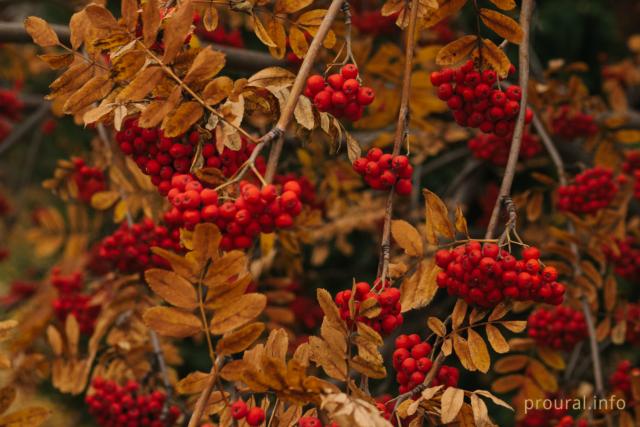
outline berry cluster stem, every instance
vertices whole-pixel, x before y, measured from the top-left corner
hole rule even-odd
[[[411,86],[411,77],[413,66],[413,62],[415,43],[415,38],[417,23],[419,4],[419,0],[412,0],[406,39],[405,56],[403,79],[401,98],[392,155],[397,156],[400,152],[402,143],[406,140],[410,118],[410,109],[409,105]],[[381,280],[385,280],[388,270],[390,258],[390,246],[391,220],[393,207],[394,189],[391,187],[387,200],[385,211],[383,231],[381,244],[380,259],[378,270],[378,276]]]
[[[497,226],[503,200],[510,195],[522,142],[522,138],[524,130],[528,88],[529,76],[529,44],[530,24],[535,0],[523,0],[521,7],[520,18],[520,26],[522,27],[523,37],[519,47],[519,84],[522,89],[521,108],[518,115],[512,141],[505,173],[501,184],[500,191],[492,212],[490,222],[485,237],[489,239],[494,236]]]

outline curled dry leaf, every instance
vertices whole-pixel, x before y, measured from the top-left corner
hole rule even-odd
[[[520,26],[515,20],[501,13],[485,8],[480,8],[480,16],[483,23],[497,34],[512,43],[517,44],[521,43],[523,36],[522,28]]]
[[[506,78],[511,64],[507,56],[502,49],[501,49],[490,40],[488,39],[483,39],[481,48],[482,50],[482,58],[483,62],[496,71],[496,72],[500,78]],[[478,57],[478,52],[474,50],[474,56]]]
[[[27,32],[33,39],[34,43],[42,47],[49,47],[59,45],[59,39],[56,33],[46,21],[41,18],[33,16],[31,16],[25,19],[24,25]]]
[[[467,35],[462,37],[461,37],[441,48],[436,57],[436,63],[443,66],[455,64],[461,61],[469,55],[477,45],[478,41],[478,37],[474,35]]]

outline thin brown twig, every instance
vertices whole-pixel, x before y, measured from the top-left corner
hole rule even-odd
[[[413,68],[413,63],[415,43],[415,37],[418,18],[419,0],[412,0],[406,39],[404,71],[400,105],[395,134],[392,154],[395,156],[399,154],[402,144],[407,140],[408,127],[410,119],[410,106],[409,106],[411,87],[411,76]],[[395,187],[392,187],[389,192],[386,205],[381,245],[380,258],[378,269],[378,276],[385,280],[388,270],[390,254],[390,247],[391,221],[393,206],[393,202]]]
[[[202,417],[208,401],[212,391],[217,381],[218,370],[217,365],[217,359],[213,364],[210,373],[210,377],[206,384],[197,401],[190,419],[187,427],[197,427]]]
[[[522,90],[521,106],[516,123],[510,149],[509,157],[500,189],[500,191],[492,212],[490,222],[485,237],[492,238],[496,230],[503,200],[510,195],[522,142],[522,136],[524,131],[529,75],[529,38],[531,17],[534,5],[534,0],[523,0],[521,7],[520,18],[520,23],[523,33],[523,37],[519,47],[519,84]]]

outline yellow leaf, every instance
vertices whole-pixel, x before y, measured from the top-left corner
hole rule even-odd
[[[494,365],[493,370],[497,373],[503,374],[518,371],[523,369],[528,363],[530,357],[523,355],[515,355],[511,356],[508,356],[498,360]]]
[[[372,318],[376,317],[380,314],[382,309],[376,298],[366,298],[360,305],[358,312],[358,314],[367,318]]]
[[[509,311],[509,307],[506,303],[502,302],[502,303],[498,304],[493,310],[488,319],[489,321],[493,321],[498,320],[504,317]]]
[[[269,35],[276,45],[276,47],[269,47],[269,51],[271,55],[278,59],[283,59],[286,53],[287,38],[285,26],[278,19],[274,18],[268,20],[266,28]]]
[[[275,13],[280,13],[291,14],[299,11],[310,5],[314,1],[310,0],[277,0],[275,6]]]
[[[433,258],[421,260],[418,268],[414,274],[404,280],[400,288],[401,294],[401,301],[402,312],[426,306],[432,301],[438,289],[436,281],[437,274],[440,270],[435,264]]]
[[[176,86],[166,100],[152,101],[144,110],[140,116],[139,121],[139,125],[144,128],[155,127],[162,122],[163,119],[177,106],[181,99],[181,87]]]
[[[497,393],[507,393],[522,386],[524,382],[525,378],[523,375],[509,375],[507,376],[501,377],[494,382],[491,387],[492,390]]]
[[[475,394],[471,394],[470,398],[472,411],[474,420],[474,425],[476,426],[483,427],[490,426],[491,422],[488,413],[488,409],[485,403]]]
[[[182,104],[167,116],[164,119],[161,127],[166,137],[177,137],[183,134],[203,116],[204,112],[202,105],[195,101],[190,101]]]
[[[277,47],[276,43],[272,40],[264,25],[257,15],[253,15],[252,20],[254,32],[260,41],[264,44],[269,47]]]
[[[501,333],[498,328],[490,324],[489,323],[486,327],[487,336],[488,340],[493,348],[497,353],[504,353],[508,352],[510,348],[509,345]]]
[[[223,356],[241,352],[248,348],[261,335],[265,328],[264,323],[256,322],[247,325],[241,328],[224,335],[218,342],[216,346],[216,352],[219,356]]]
[[[51,415],[52,411],[49,409],[42,407],[28,407],[0,417],[0,425],[7,427],[38,427]]]
[[[480,12],[480,16],[483,23],[501,37],[512,43],[517,44],[521,43],[523,36],[522,30],[519,24],[511,18],[499,12],[481,7]]]
[[[515,321],[501,321],[500,324],[507,329],[513,332],[518,333],[522,332],[526,327],[527,325],[527,321],[521,320],[522,321],[517,321],[513,320]]]
[[[61,356],[63,349],[63,343],[61,335],[59,331],[53,325],[49,325],[46,332],[48,341],[51,347],[53,352],[56,356]]]
[[[66,67],[72,64],[75,57],[72,53],[65,53],[63,54],[47,54],[37,55],[40,59],[47,63],[48,66],[52,69],[57,69],[61,68]]]
[[[458,328],[463,322],[465,318],[468,306],[466,302],[462,299],[458,299],[454,307],[452,314],[452,326],[454,330]]]
[[[441,398],[441,419],[444,424],[452,422],[456,417],[460,411],[464,402],[464,391],[454,387],[448,387],[444,392]]]
[[[233,80],[226,76],[222,76],[212,80],[212,81],[207,84],[202,93],[202,97],[208,105],[214,105],[219,103],[228,97],[232,93],[233,87]]]
[[[73,14],[69,22],[70,36],[70,40],[71,46],[75,51],[79,48],[84,41],[86,32],[89,25],[88,19],[84,10],[82,10]]]
[[[263,294],[255,293],[249,293],[242,296],[228,305],[223,307],[216,311],[211,321],[210,330],[213,334],[220,335],[242,326],[251,321],[261,314],[266,306],[267,300]]]
[[[466,4],[467,0],[439,0],[439,9],[430,9],[428,10],[423,22],[423,26],[427,28],[431,27],[437,24],[444,19],[456,13]]]
[[[110,11],[103,6],[95,4],[91,4],[84,9],[87,16],[92,25],[96,28],[100,29],[111,30],[120,28],[115,18]]]
[[[112,80],[106,75],[97,75],[86,82],[83,86],[67,99],[63,107],[63,111],[67,114],[76,114],[94,102],[101,100],[109,94],[113,86]]]
[[[504,407],[513,411],[513,408],[509,404],[495,396],[491,393],[489,391],[483,390],[475,390],[473,393],[477,395],[482,396],[488,398],[493,402],[498,405]]]
[[[160,27],[161,23],[159,0],[148,0],[142,3],[142,25],[144,46],[150,47],[155,43],[158,31]]]
[[[175,389],[177,393],[182,394],[193,394],[200,393],[206,386],[210,379],[212,374],[196,371],[189,374],[184,378],[179,381],[176,385]]]
[[[483,373],[487,373],[490,367],[490,358],[487,347],[484,341],[480,335],[475,331],[469,327],[468,332],[468,343],[470,355],[473,362],[476,367]]]
[[[455,226],[457,232],[465,234],[468,238],[469,234],[466,218],[464,216],[462,209],[462,207],[458,205],[456,208],[455,217]]]
[[[161,335],[182,338],[191,336],[196,334],[202,330],[202,325],[200,319],[192,313],[186,312],[175,308],[167,307],[153,307],[146,310],[143,316],[144,324]]]
[[[0,414],[4,413],[8,409],[15,399],[16,395],[16,389],[12,386],[5,386],[0,389]]]
[[[192,0],[184,0],[179,3],[174,14],[166,20],[164,27],[164,54],[162,60],[163,63],[168,64],[174,60],[184,45],[184,41],[190,30],[193,18],[193,9]]]
[[[532,195],[528,200],[526,206],[526,217],[529,222],[533,222],[537,221],[540,217],[542,213],[542,209],[544,198],[544,194],[540,191],[535,191]]]
[[[428,326],[436,335],[440,337],[444,337],[446,334],[446,327],[444,323],[439,319],[435,317],[431,316],[430,316],[427,321]]]
[[[308,43],[305,35],[301,30],[296,27],[290,27],[289,39],[290,47],[295,55],[301,58],[305,56],[309,48],[309,44]]]
[[[484,63],[485,63],[496,71],[500,78],[506,78],[511,64],[504,51],[497,46],[490,39],[482,39],[482,58]]]
[[[25,19],[24,24],[26,31],[32,38],[35,44],[39,45],[41,47],[49,47],[59,45],[59,40],[57,35],[47,22],[41,18],[33,16],[31,16]]]
[[[331,295],[326,289],[318,288],[316,292],[318,302],[323,312],[330,322],[334,323],[336,325],[340,325],[344,332],[346,333],[346,327],[340,315],[339,310],[331,296]]]
[[[138,9],[137,0],[122,0],[121,7],[121,15],[124,22],[126,28],[130,31],[135,31],[138,20]]]
[[[102,191],[94,194],[91,199],[91,203],[92,207],[98,210],[105,210],[110,208],[120,198],[120,194],[115,191]]]
[[[199,265],[203,268],[208,261],[215,261],[219,259],[219,245],[222,238],[221,232],[216,225],[209,223],[199,223],[195,228],[192,238],[192,245],[191,252],[187,257],[193,257]],[[216,272],[223,268],[228,267],[227,262],[230,260],[244,262],[245,258],[243,254],[234,253],[232,257],[229,252],[226,257],[220,258],[220,264],[210,268],[205,279],[208,285],[211,285],[211,273]]]
[[[119,102],[142,100],[157,86],[163,76],[162,68],[158,66],[151,66],[146,68],[135,77],[116,97],[115,100]]]
[[[457,356],[461,363],[464,368],[470,371],[475,371],[476,368],[471,357],[468,342],[464,338],[457,334],[453,334],[453,348]]]
[[[492,3],[499,8],[503,10],[511,10],[515,8],[516,4],[515,0],[488,0]]]
[[[169,303],[180,308],[193,309],[198,306],[197,297],[195,289],[189,281],[172,271],[160,269],[150,269],[145,272],[145,279],[151,289],[159,296]]]
[[[549,348],[545,346],[536,347],[538,354],[543,361],[549,366],[555,369],[559,370],[563,370],[565,367],[565,363],[561,353],[555,350]]]
[[[625,144],[635,144],[640,142],[640,130],[630,129],[622,129],[624,130],[619,130],[615,132],[615,137],[618,142]]]
[[[79,325],[75,315],[70,313],[66,318],[65,323],[65,333],[67,340],[67,348],[71,357],[75,357],[77,354],[80,335]]]
[[[184,83],[199,82],[208,80],[215,76],[218,72],[224,68],[225,62],[225,54],[219,51],[215,51],[209,46],[200,51],[196,57],[184,78]]]
[[[316,9],[304,13],[298,17],[297,22],[298,25],[307,26],[313,26],[318,27],[321,23],[323,19],[326,14],[327,10],[323,9]]]
[[[529,370],[533,377],[543,390],[552,393],[557,391],[558,386],[556,377],[545,368],[543,364],[538,361],[534,359],[531,359],[529,365]]]
[[[439,65],[450,65],[458,63],[468,56],[478,44],[478,38],[474,35],[465,35],[441,48],[436,57],[436,63]]]
[[[202,22],[206,30],[210,32],[214,31],[217,27],[219,22],[219,15],[217,9],[212,2],[209,7],[207,7],[203,15]]]
[[[425,199],[426,214],[425,221],[426,238],[428,243],[436,244],[438,240],[438,235],[444,236],[450,239],[455,239],[455,234],[452,225],[448,217],[448,211],[443,201],[435,194],[427,189],[423,189],[423,195]]]
[[[417,229],[407,222],[403,220],[393,220],[391,224],[391,233],[394,239],[407,255],[415,257],[421,257],[423,254],[423,248],[422,239]]]

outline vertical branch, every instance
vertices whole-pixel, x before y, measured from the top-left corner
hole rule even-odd
[[[519,84],[522,89],[521,107],[518,116],[511,144],[509,156],[505,172],[497,199],[492,212],[490,222],[485,237],[487,239],[492,239],[495,233],[503,200],[510,195],[522,141],[527,102],[527,98],[529,75],[529,43],[530,23],[534,4],[534,0],[522,0],[520,16],[520,26],[522,27],[523,37],[519,49]]]
[[[187,427],[197,427],[199,424],[202,417],[208,401],[211,395],[213,389],[216,384],[218,371],[218,365],[217,360],[214,362],[210,372],[210,377],[207,382],[197,401]]]
[[[276,139],[276,143],[273,148],[268,161],[268,165],[266,173],[266,181],[270,182],[274,175],[284,143],[284,134],[293,117],[296,106],[306,84],[307,79],[320,50],[321,46],[345,0],[332,0],[331,4],[328,9],[311,43],[298,72],[295,79],[285,105],[282,110],[278,121],[273,129],[259,139],[262,144],[267,144]]]
[[[410,110],[409,106],[411,86],[411,77],[413,66],[413,62],[419,2],[418,0],[412,0],[410,4],[410,15],[407,30],[403,79],[400,105],[395,134],[392,154],[395,156],[399,154],[403,142],[407,139]],[[393,200],[395,188],[391,187],[386,205],[381,246],[380,261],[378,267],[378,275],[383,281],[387,274],[390,254],[390,238],[391,220],[393,205]]]

